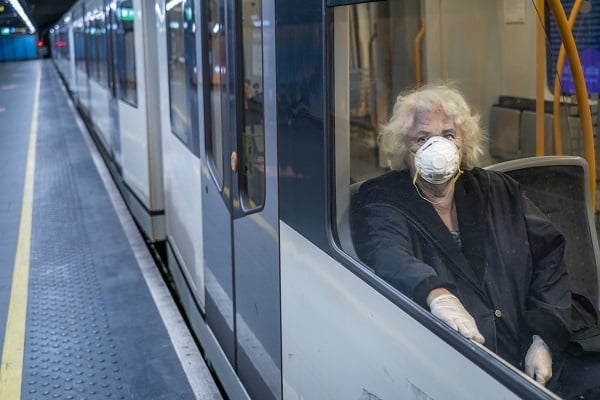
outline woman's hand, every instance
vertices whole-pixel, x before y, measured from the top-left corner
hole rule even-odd
[[[485,342],[485,339],[478,330],[475,320],[468,312],[457,297],[453,295],[445,289],[435,289],[427,296],[427,302],[433,315],[439,318],[446,323],[452,328],[467,338],[482,344]]]
[[[540,336],[536,335],[533,335],[533,341],[526,354],[525,361],[525,370],[526,374],[538,382],[543,385],[552,377],[552,356],[549,348]]]

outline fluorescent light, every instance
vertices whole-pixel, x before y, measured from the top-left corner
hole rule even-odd
[[[12,7],[17,13],[23,21],[27,26],[31,34],[35,33],[37,31],[36,30],[29,18],[23,9],[19,0],[9,0],[10,3]]]
[[[169,11],[176,6],[184,2],[184,0],[170,0],[166,5],[166,11]]]

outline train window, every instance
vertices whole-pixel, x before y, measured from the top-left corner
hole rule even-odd
[[[599,66],[600,54],[600,9],[597,5],[593,6],[591,1],[580,2],[578,12],[572,29],[582,63],[582,67],[585,77],[588,93],[600,93],[600,70]],[[554,86],[554,82],[556,75],[556,68],[558,60],[559,50],[562,42],[560,36],[557,24],[553,18],[548,18],[550,23],[549,26],[549,50],[547,54],[548,83],[551,90]],[[560,84],[561,92],[567,94],[575,94],[575,86],[570,71],[568,60],[565,59],[563,72]],[[561,2],[566,12],[570,16],[576,2],[575,0],[565,0]]]
[[[77,70],[81,73],[85,73],[86,69],[85,54],[85,36],[83,24],[83,19],[79,18],[74,20],[73,26],[73,30],[75,51],[75,66]]]
[[[197,130],[197,72],[195,50],[195,22],[193,0],[182,0],[180,1],[172,1],[167,4],[167,21],[168,37],[167,41],[169,57],[168,62],[170,97],[170,115],[172,132],[195,154],[199,154],[199,150]]]
[[[98,51],[99,55],[98,59],[99,65],[99,82],[103,87],[108,88],[108,45],[107,40],[106,17],[106,13],[102,10],[99,14],[97,20],[97,32],[99,47]]]
[[[87,26],[86,31],[88,40],[87,44],[89,72],[91,78],[104,87],[108,87],[108,73],[106,37],[106,29],[104,25],[104,12],[100,9],[94,9],[94,11],[87,14],[86,17]]]
[[[225,105],[224,97],[227,78],[226,61],[225,25],[224,0],[210,0],[208,4],[208,19],[207,23],[208,73],[207,81],[210,82],[208,93],[210,109],[210,128],[206,135],[206,145],[209,162],[218,184],[222,187],[224,168],[223,151],[222,147],[223,133],[223,129],[222,110]]]
[[[132,0],[117,0],[116,17],[117,23],[115,39],[115,47],[117,63],[118,87],[119,98],[136,108],[138,103],[137,96],[137,85],[135,53],[134,10]]]
[[[582,205],[587,178],[580,168],[576,178],[570,172],[559,178],[558,161],[547,170],[505,171],[519,181],[524,192],[539,209],[535,209],[516,192],[491,190],[489,199],[478,201],[466,185],[479,179],[505,179],[465,166],[455,198],[445,198],[453,208],[452,222],[442,221],[425,201],[431,201],[405,173],[390,174],[354,197],[359,187],[365,188],[364,181],[377,177],[393,169],[406,169],[397,146],[387,146],[388,135],[379,137],[379,131],[389,120],[398,96],[421,86],[447,84],[461,92],[472,111],[463,120],[475,121],[491,139],[479,141],[479,130],[473,128],[471,148],[463,143],[462,156],[480,144],[483,155],[472,164],[498,169],[489,165],[509,158],[524,158],[535,154],[536,126],[540,122],[535,120],[536,76],[540,70],[536,58],[536,29],[540,19],[535,6],[529,2],[423,2],[419,0],[391,0],[336,6],[329,9],[328,68],[331,93],[329,107],[333,129],[335,188],[334,223],[340,248],[358,261],[357,249],[367,267],[377,266],[377,274],[422,305],[434,289],[420,287],[426,279],[451,276],[452,282],[458,282],[444,257],[454,251],[470,263],[463,264],[478,280],[483,276],[496,287],[496,293],[488,293],[489,304],[517,304],[516,291],[524,281],[523,293],[540,302],[537,285],[556,289],[562,299],[570,298],[571,292],[582,293],[598,304],[596,231],[591,216],[578,215],[578,224],[571,224],[574,215],[592,209]],[[508,363],[517,366],[525,356],[519,349],[527,349],[520,340],[514,340],[521,331],[547,324],[568,335],[570,309],[549,306],[548,315],[540,314],[528,325],[517,323],[513,338],[490,329],[484,336],[502,339],[487,347]],[[512,280],[507,291],[499,290],[507,270],[499,273],[491,265],[501,265],[510,255],[522,253],[527,262],[510,264],[525,265],[528,273],[536,269],[554,268],[560,279],[522,278]],[[542,218],[538,213],[545,211],[556,229],[544,222],[544,234],[528,226],[523,240],[515,238],[512,224],[504,221],[515,216],[494,200],[500,191],[508,202],[523,204],[524,211],[515,218],[516,223]],[[548,263],[532,249],[551,237],[562,239],[561,230],[566,238],[564,262]],[[479,215],[468,204],[493,208],[494,217],[487,214],[477,226],[488,227],[479,232],[469,220]],[[590,36],[587,43],[588,54],[596,55],[597,20],[589,16]],[[545,107],[543,119],[548,130],[552,130],[552,107]],[[370,202],[381,192],[380,206],[359,208],[358,201]],[[588,68],[587,85],[597,84],[597,68]],[[500,262],[488,252],[478,250],[476,242],[483,239]],[[514,310],[521,315],[536,314],[529,308],[519,306]],[[455,119],[454,133],[469,134]],[[500,144],[512,150],[501,155],[493,150]],[[509,163],[514,169],[532,160],[514,160]],[[497,318],[511,317],[498,309],[492,310]],[[467,308],[475,315],[480,304],[470,304]],[[498,240],[483,236],[489,228]],[[545,154],[553,154],[552,141]],[[563,192],[562,188],[570,179],[569,189]],[[583,252],[587,253],[585,262],[579,261]],[[422,132],[408,129],[409,135]],[[586,237],[575,230],[588,231]],[[568,117],[576,120],[575,110]],[[554,338],[548,330],[549,343]],[[361,241],[352,241],[353,234]],[[481,264],[491,267],[477,269]],[[476,316],[477,324],[484,318]]]
[[[265,166],[264,151],[265,147],[264,130],[262,42],[262,0],[244,0],[242,4],[242,26],[243,48],[244,94],[242,134],[243,162],[243,173],[241,177],[243,199],[245,207],[256,208],[264,205],[265,187]]]
[[[356,258],[351,238],[349,222],[350,195],[362,181],[381,175],[388,170],[388,165],[378,143],[378,128],[389,116],[395,95],[402,89],[415,85],[415,74],[414,42],[404,39],[404,35],[415,38],[421,28],[420,1],[412,0],[368,3],[335,7],[334,12],[332,71],[334,88],[333,111],[335,133],[336,189],[338,238],[343,249]]]
[[[84,17],[85,25],[85,40],[84,38],[85,47],[84,49],[87,68],[88,78],[91,79],[97,79],[96,68],[96,41],[92,33],[93,21],[91,12],[87,12]],[[96,28],[93,28],[94,33]]]

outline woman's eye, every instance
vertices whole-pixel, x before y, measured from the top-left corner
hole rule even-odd
[[[426,142],[426,137],[422,136],[422,137],[417,138],[417,143],[422,143]]]
[[[444,138],[451,140],[454,140],[455,138],[455,133],[451,132],[444,134]]]

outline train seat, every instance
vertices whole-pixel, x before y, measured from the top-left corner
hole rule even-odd
[[[497,159],[506,160],[534,156],[536,152],[536,114],[534,110],[528,109],[530,100],[518,99],[505,100],[501,99],[501,104],[492,106],[490,113],[489,131],[490,143],[490,154]],[[572,154],[575,149],[582,146],[574,146],[572,142],[577,136],[574,132],[579,132],[572,117],[567,115],[561,107],[560,127],[562,136],[562,148],[564,154]],[[544,150],[546,154],[554,154],[553,125],[554,121],[552,113],[545,112],[544,117]]]
[[[493,156],[502,159],[510,159],[519,157],[520,153],[519,133],[520,125],[520,110],[498,106],[492,106],[490,114],[490,124],[489,128],[490,138],[490,151]]]
[[[364,181],[360,181],[355,183],[350,184],[349,191],[349,199],[343,206],[338,208],[339,217],[338,230],[338,235],[341,247],[346,253],[355,259],[360,260],[355,250],[351,234],[350,217],[350,210],[353,196],[357,193],[360,187]]]
[[[598,242],[591,202],[589,186],[589,169],[586,161],[580,157],[566,156],[548,156],[544,157],[535,157],[513,160],[485,167],[489,169],[506,173],[520,183],[527,197],[543,211],[563,234],[567,240],[565,254],[565,259],[570,276],[572,291],[587,296],[597,307],[599,303],[599,276],[598,269],[600,262]]]

